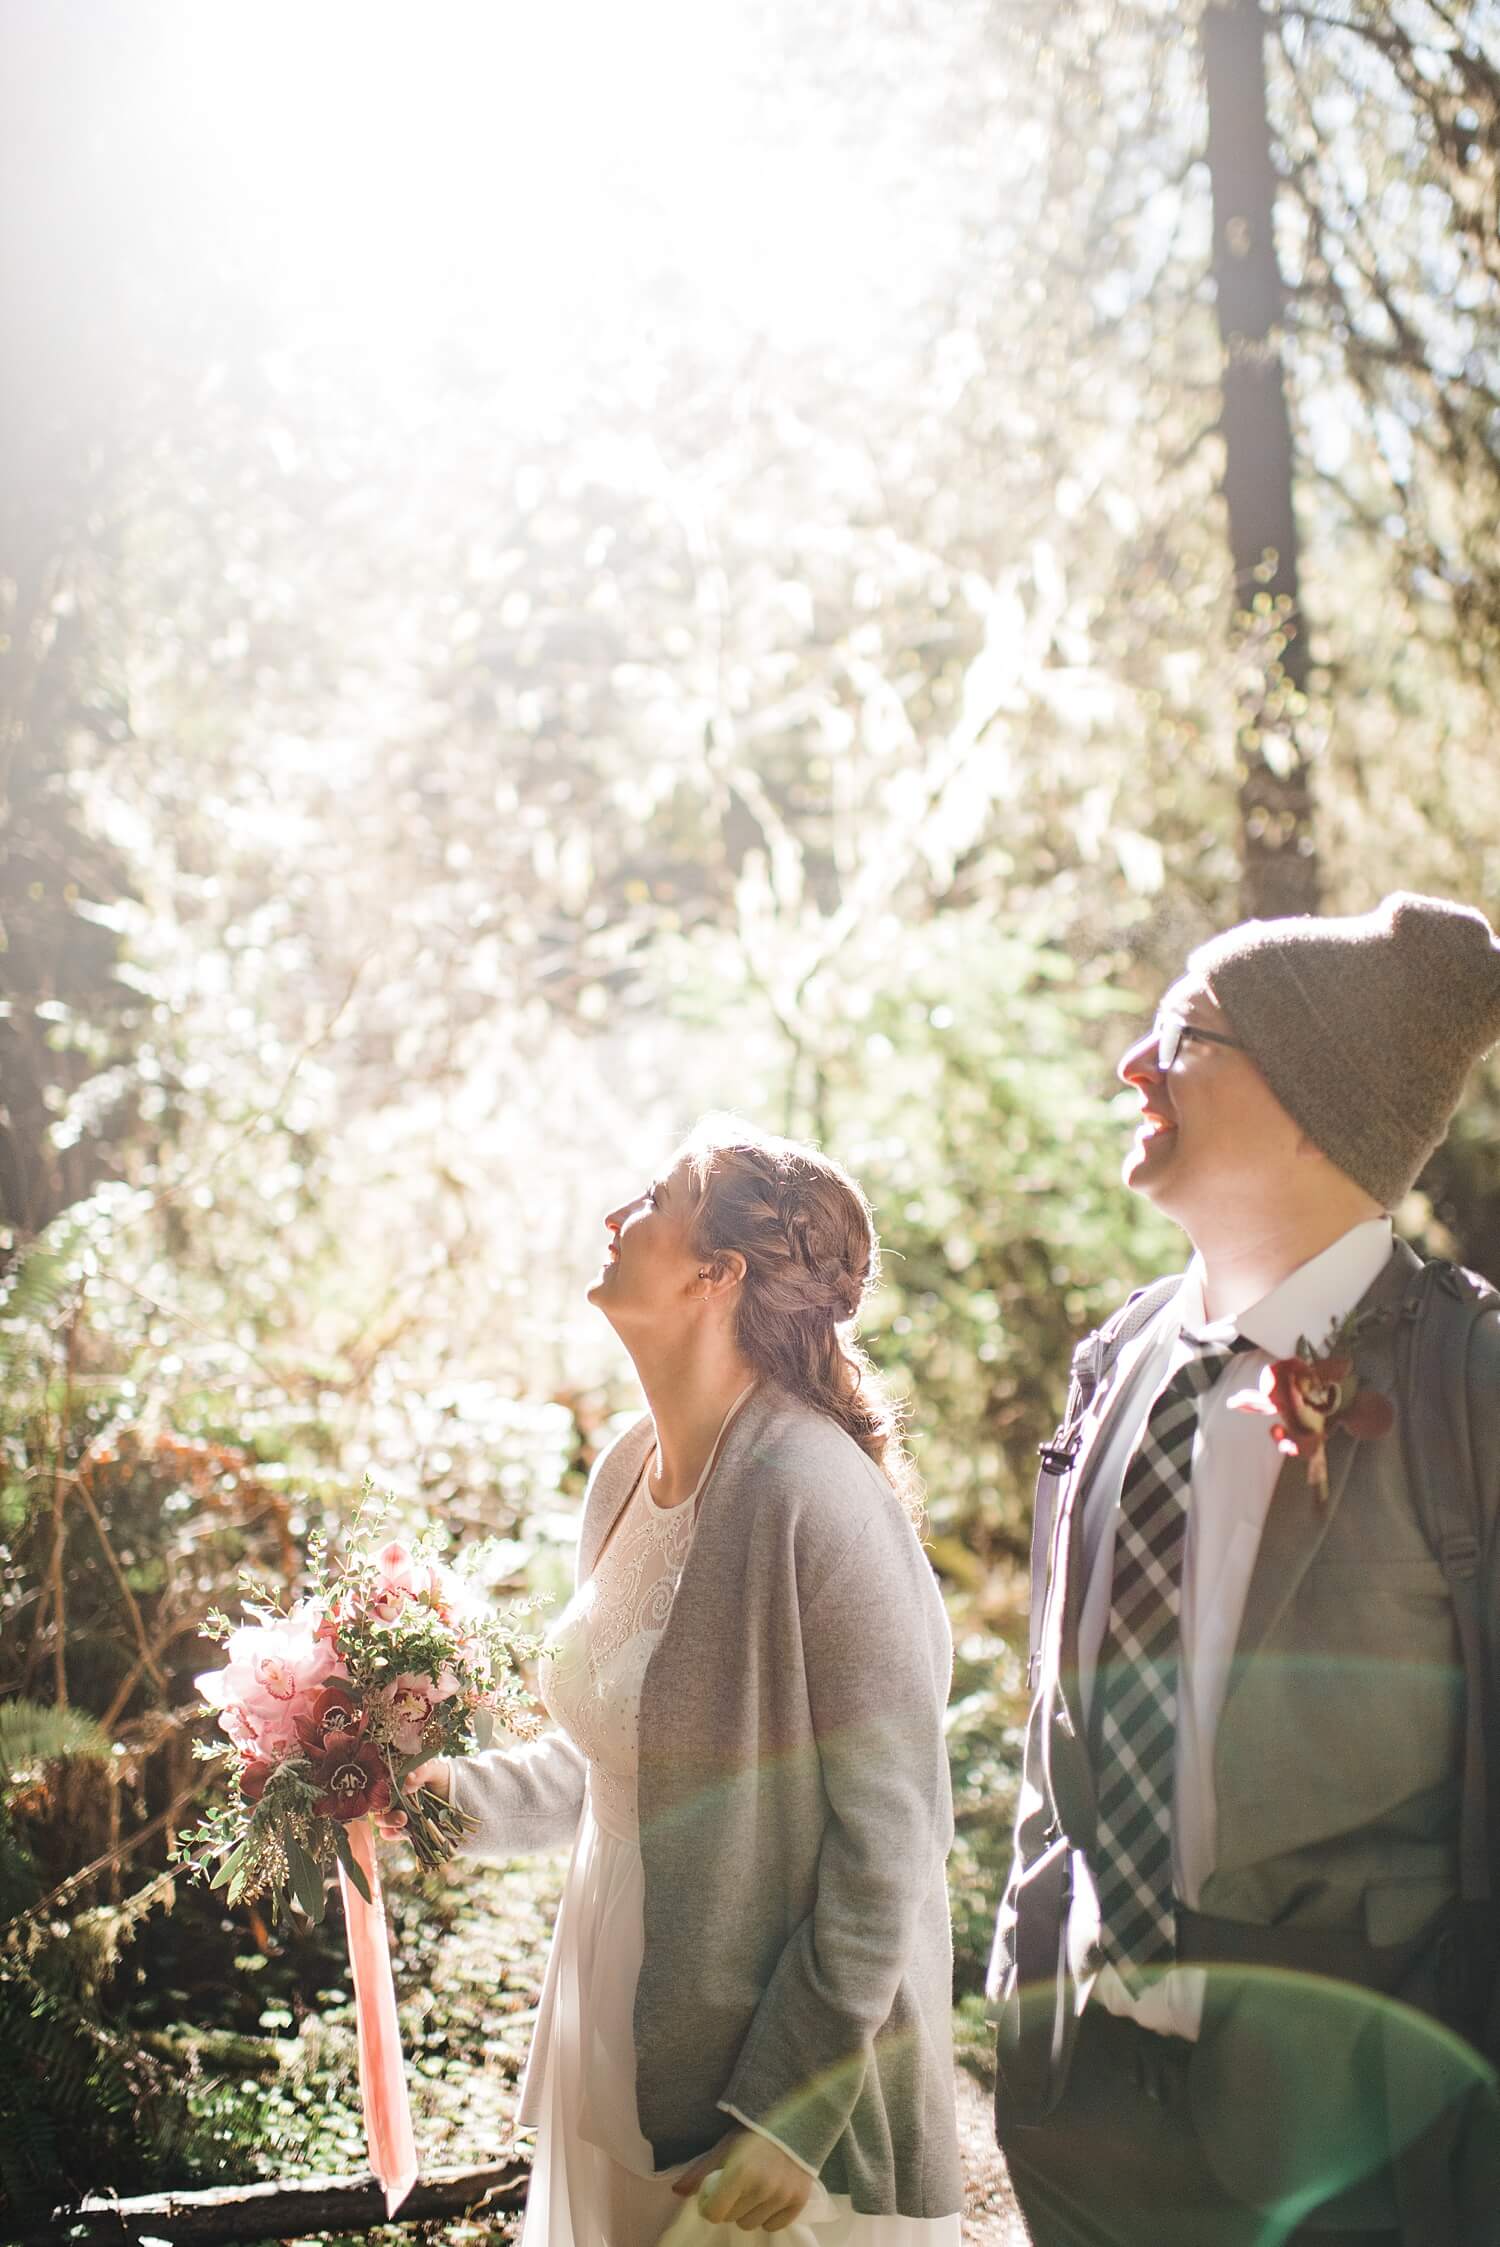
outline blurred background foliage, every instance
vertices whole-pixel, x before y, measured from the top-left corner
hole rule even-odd
[[[418,1519],[513,1539],[515,1582],[561,1582],[584,1471],[632,1394],[622,1357],[581,1301],[609,1209],[710,1105],[823,1139],[867,1182],[886,1244],[871,1346],[906,1390],[960,1657],[953,1715],[960,1996],[977,1989],[1007,1840],[1032,1462],[1058,1411],[1070,1344],[1181,1245],[1116,1183],[1125,1117],[1111,1063],[1193,941],[1258,903],[1244,768],[1307,762],[1312,821],[1286,840],[1327,909],[1359,909],[1398,884],[1495,903],[1500,884],[1497,226],[1500,30],[1493,7],[1440,0],[1267,0],[1264,40],[1302,617],[1233,569],[1219,487],[1231,438],[1215,283],[1199,10],[1163,0],[885,0],[857,9],[553,6],[524,28],[486,10],[2,4],[8,349],[0,374],[0,2032],[25,2061],[0,2077],[0,2204],[29,2215],[80,2189],[355,2163],[344,1972],[329,1937],[269,1928],[174,1885],[167,1842],[206,1783],[192,1752],[196,1629],[247,1563],[284,1578],[309,1527],[336,1526],[367,1469]],[[546,1873],[398,1891],[409,2034],[457,2089],[422,2108],[446,2151],[493,2153],[545,1921]],[[1402,1218],[1415,1237],[1500,1273],[1500,1085],[1490,1072]],[[505,1988],[475,1997],[473,1915],[498,1915]]]

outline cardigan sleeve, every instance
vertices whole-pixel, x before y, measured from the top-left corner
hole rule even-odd
[[[889,2018],[921,1937],[923,1915],[941,1884],[953,1827],[944,1717],[951,1670],[951,1641],[938,1590],[913,1532],[893,1504],[877,1510],[803,1614],[804,1658],[814,1735],[830,1813],[820,1848],[814,1908],[792,1931],[763,1994],[719,2106],[773,2138],[805,2166],[820,2170],[848,2124],[875,2045]]]
[[[460,1853],[500,1859],[559,1848],[572,1841],[582,1813],[587,1767],[583,1752],[560,1730],[533,1742],[506,1749],[491,1749],[470,1758],[448,1760],[453,1806],[476,1823],[460,1844]]]

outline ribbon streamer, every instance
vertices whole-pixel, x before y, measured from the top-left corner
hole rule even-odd
[[[387,2217],[392,2216],[410,2192],[419,2175],[401,2047],[386,1921],[370,1818],[350,1822],[347,1831],[352,1854],[366,1880],[371,1900],[367,1905],[340,1863],[339,1884],[344,1909],[355,2000],[360,2083],[370,2169],[385,2193]]]

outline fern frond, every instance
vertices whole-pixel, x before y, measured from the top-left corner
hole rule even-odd
[[[20,1256],[0,1290],[0,1347],[3,1347],[3,1329],[32,1327],[47,1320],[58,1307],[72,1277],[72,1236],[61,1245],[45,1234]]]
[[[27,2075],[12,2067],[0,2072],[0,2213],[23,2222],[49,2218],[57,2198],[56,2184],[61,2172],[55,2126]]]
[[[119,1181],[104,1181],[86,1198],[69,1206],[19,1252],[0,1285],[0,1383],[9,1374],[51,1321],[90,1267],[90,1258],[108,1250],[122,1216],[143,1198]]]
[[[26,1909],[40,1894],[38,1871],[34,1857],[14,1829],[4,1807],[0,1801],[0,1926]]]
[[[151,2167],[160,2147],[183,2145],[190,2125],[180,2084],[147,2052],[17,1958],[0,1960],[0,2044],[7,2061],[0,2073],[0,2217],[34,2214],[66,2200],[104,2152],[123,2172]]]
[[[91,1716],[80,1710],[16,1699],[0,1706],[0,1793],[11,1787],[20,1776],[49,1761],[74,1757],[107,1760],[112,1752],[111,1738]]]

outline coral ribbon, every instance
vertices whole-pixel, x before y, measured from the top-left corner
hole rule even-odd
[[[413,2188],[418,2170],[401,2047],[386,1923],[371,1822],[368,1817],[351,1822],[347,1829],[352,1855],[364,1875],[372,1899],[367,1905],[340,1864],[339,1881],[345,1916],[356,2009],[359,2070],[370,2169],[385,2192],[387,2217],[392,2216]]]

